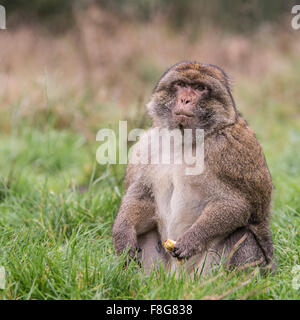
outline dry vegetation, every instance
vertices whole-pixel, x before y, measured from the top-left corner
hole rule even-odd
[[[227,34],[218,29],[201,29],[196,32],[188,28],[174,32],[164,21],[164,16],[157,16],[150,22],[138,22],[120,18],[97,8],[90,8],[84,12],[78,12],[76,16],[76,27],[60,35],[50,34],[41,28],[24,26],[1,33],[0,52],[0,79],[1,119],[5,125],[5,130],[10,130],[10,123],[4,114],[11,115],[11,106],[17,106],[17,116],[30,118],[43,117],[46,108],[51,107],[51,112],[56,114],[56,127],[72,127],[76,130],[83,130],[86,135],[92,129],[92,136],[103,118],[114,118],[122,112],[126,112],[135,105],[142,109],[148,98],[154,83],[167,66],[184,59],[196,60],[220,65],[231,75],[234,84],[242,81],[255,82],[267,74],[284,71],[292,58],[296,58],[300,51],[299,41],[295,41],[295,32],[290,29],[288,23],[275,27],[263,25],[257,33],[247,36]]]

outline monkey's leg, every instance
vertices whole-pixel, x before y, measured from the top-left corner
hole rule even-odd
[[[223,251],[225,260],[225,266],[231,269],[246,269],[247,267],[264,266],[267,262],[264,254],[260,246],[252,232],[247,228],[240,228],[234,232],[227,237],[218,244],[219,252]]]
[[[268,270],[271,272],[275,272],[276,270],[276,261],[273,254],[273,243],[270,231],[268,218],[265,220],[256,224],[250,224],[249,228],[255,236],[256,239],[260,245],[263,251],[267,264],[266,270]]]
[[[246,227],[242,227],[233,232],[224,239],[215,242],[210,245],[208,249],[197,262],[197,268],[202,271],[202,275],[209,273],[222,262],[224,263],[224,267],[229,270],[240,270],[238,269],[246,270],[251,267],[259,266],[260,267],[266,265],[266,261],[265,256],[253,233]],[[198,256],[196,255],[191,258],[188,263]]]
[[[151,271],[157,264],[162,263],[167,267],[170,256],[166,252],[162,246],[161,241],[160,235],[156,227],[154,229],[148,232],[143,234],[138,237],[138,246],[141,250],[142,262],[146,270]]]

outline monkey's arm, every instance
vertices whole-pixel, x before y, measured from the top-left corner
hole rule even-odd
[[[178,239],[172,253],[173,256],[181,259],[188,258],[195,254],[203,251],[211,240],[220,237],[225,236],[240,227],[247,225],[250,215],[250,208],[246,201],[240,200],[219,199],[219,200],[214,201],[207,204],[197,221]]]
[[[154,215],[155,211],[154,200],[153,200],[150,188],[139,182],[135,182],[129,186],[121,204],[118,214],[113,227],[113,240],[116,253],[119,254],[128,249],[131,257],[134,256],[137,249],[137,236],[146,232],[153,228],[155,224]]]
[[[195,223],[178,239],[174,251],[174,255],[181,258],[187,258],[198,252],[204,251],[210,241],[219,237],[224,237],[240,227],[246,226],[253,222],[258,223],[265,221],[269,215],[269,206],[271,199],[272,183],[262,150],[254,135],[245,125],[244,121],[239,118],[239,123],[225,130],[222,135],[219,135],[217,141],[213,137],[211,142],[206,144],[211,150],[206,149],[207,163],[208,167],[212,169],[218,179],[215,185],[223,183],[227,186],[226,191],[221,191],[218,197],[218,190],[214,191],[215,200],[210,200]],[[263,235],[264,239],[270,239],[268,228],[260,228],[258,237]]]

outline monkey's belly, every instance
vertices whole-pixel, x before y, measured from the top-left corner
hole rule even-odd
[[[195,185],[189,184],[186,178],[183,174],[182,168],[177,168],[170,166],[162,169],[158,172],[156,172],[156,176],[153,180],[155,198],[157,205],[157,209],[156,213],[158,230],[161,242],[170,239],[177,241],[193,224],[194,224],[201,214],[207,202],[207,199],[200,188],[195,187]],[[172,257],[171,254],[167,253],[168,261],[168,268],[175,270],[182,267],[188,269],[190,273],[196,269],[205,273],[212,269],[211,266],[218,263],[219,257],[213,251],[210,250],[194,256],[182,265],[178,264],[177,259]],[[215,243],[211,243],[208,249],[213,248]],[[221,239],[215,239],[216,243],[220,240]]]
[[[158,208],[157,209],[157,214],[160,236],[161,234],[162,241],[169,239],[177,240],[186,232],[199,217],[203,209],[205,201],[197,198],[192,191],[189,186],[185,186],[185,190],[181,189],[177,189],[176,186],[171,186],[167,190],[167,192],[158,194],[156,196]]]

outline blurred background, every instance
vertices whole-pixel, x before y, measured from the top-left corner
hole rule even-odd
[[[33,179],[44,181],[47,175],[55,188],[63,180],[61,174],[78,170],[76,184],[86,185],[92,170],[97,145],[95,137],[98,130],[106,126],[117,127],[118,120],[129,120],[129,126],[143,128],[151,125],[145,109],[155,83],[166,68],[180,60],[187,59],[219,65],[230,75],[233,86],[233,92],[238,108],[254,128],[263,144],[273,152],[280,150],[279,144],[288,141],[286,135],[299,136],[290,132],[297,131],[300,118],[300,92],[299,88],[300,72],[300,32],[291,28],[291,9],[296,2],[283,0],[271,1],[255,1],[149,0],[33,0],[29,2],[21,0],[1,0],[1,4],[6,8],[7,20],[7,30],[0,30],[0,130],[3,142],[0,147],[3,174],[10,179],[13,174],[18,176],[28,169]],[[74,145],[78,140],[89,151],[81,152]],[[117,174],[119,183],[123,178],[123,174]],[[68,177],[64,187],[70,183]],[[99,167],[98,171],[107,170]]]
[[[133,126],[144,127],[151,125],[145,113],[145,105],[149,100],[152,88],[164,70],[169,66],[183,59],[188,59],[219,65],[229,74],[232,80],[235,99],[239,108],[250,122],[257,126],[258,133],[273,136],[276,129],[270,119],[299,121],[300,40],[300,32],[291,28],[291,8],[297,2],[284,0],[270,1],[253,1],[151,0],[33,0],[29,2],[21,0],[1,0],[1,4],[6,8],[8,29],[0,31],[0,132],[6,135],[14,134],[24,136],[24,130],[44,132],[45,127],[58,131],[74,132],[95,145],[96,132],[102,127],[116,122],[120,119],[131,121]],[[36,159],[34,155],[29,165],[47,168],[46,161]],[[65,166],[56,163],[52,169]],[[1,153],[5,157],[11,153],[6,151]],[[12,150],[14,160],[19,156]],[[268,124],[273,129],[267,130]]]
[[[0,76],[1,128],[9,132],[16,123],[12,121],[25,120],[35,124],[42,124],[46,117],[50,116],[54,126],[58,128],[71,128],[82,133],[88,138],[94,139],[95,131],[103,119],[122,112],[128,113],[133,107],[144,108],[144,104],[149,100],[151,89],[161,74],[167,67],[180,60],[187,59],[216,64],[222,67],[232,78],[234,85],[240,88],[242,81],[264,85],[260,82],[269,76],[274,82],[276,96],[281,93],[280,80],[274,75],[291,76],[288,68],[299,70],[299,32],[291,28],[291,8],[296,1],[279,0],[275,1],[251,1],[153,0],[34,0],[30,1],[16,0],[0,1],[5,6],[7,14],[7,30],[0,33]],[[250,109],[261,108],[259,101],[251,103]],[[285,104],[291,103],[297,97],[291,97]],[[235,94],[238,101],[244,96]],[[258,100],[258,94],[252,94],[253,98]],[[45,89],[47,93],[47,104],[45,100]]]
[[[155,83],[167,67],[181,60],[186,59],[219,65],[227,72],[233,85],[233,93],[237,106],[255,132],[264,149],[275,187],[272,224],[276,253],[280,272],[272,283],[267,298],[300,298],[291,288],[291,271],[293,266],[300,263],[300,57],[300,31],[291,28],[292,8],[296,1],[282,0],[225,1],[182,0],[0,0],[7,12],[6,30],[0,30],[0,263],[8,268],[7,290],[0,291],[0,298],[124,298],[133,297],[184,298],[189,290],[195,298],[215,292],[214,282],[209,293],[197,289],[199,284],[168,284],[170,290],[161,287],[165,280],[156,284],[155,294],[151,290],[153,284],[146,286],[130,273],[124,274],[112,255],[111,226],[122,196],[125,166],[101,166],[96,163],[96,151],[100,144],[96,139],[97,130],[105,127],[118,128],[118,120],[128,120],[129,128],[145,128],[152,125],[144,109]],[[253,288],[233,293],[232,298],[257,290],[257,281],[253,279]],[[219,290],[226,292],[223,286],[230,286],[230,282],[224,281]]]

